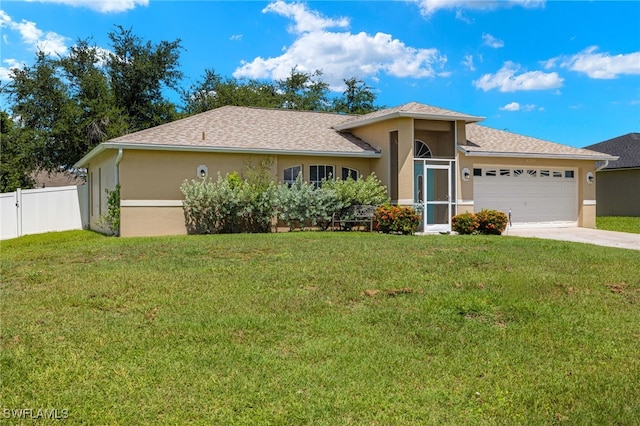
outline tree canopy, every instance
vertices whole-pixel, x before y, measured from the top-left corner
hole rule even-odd
[[[51,172],[68,170],[91,149],[105,140],[227,105],[338,112],[346,114],[361,114],[376,110],[374,91],[361,80],[354,78],[344,79],[346,91],[333,97],[320,69],[309,74],[294,67],[287,78],[279,80],[238,79],[219,75],[212,69],[205,69],[203,76],[187,88],[182,87],[183,74],[180,68],[181,40],[163,41],[156,44],[144,40],[130,30],[117,25],[108,35],[111,43],[109,52],[97,47],[90,39],[78,40],[67,56],[54,58],[38,51],[32,64],[11,70],[9,83],[1,89],[7,100],[7,110],[2,112],[2,150],[1,191],[7,191],[33,185],[33,171],[44,170]],[[183,104],[177,105],[170,93],[175,93]]]

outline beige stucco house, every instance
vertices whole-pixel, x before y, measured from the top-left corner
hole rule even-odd
[[[272,174],[275,182],[293,181],[300,172],[307,181],[318,181],[326,177],[366,176],[374,172],[387,187],[393,202],[404,205],[421,204],[424,209],[423,232],[450,231],[452,215],[487,208],[510,212],[514,226],[545,224],[594,227],[596,214],[595,187],[596,162],[617,159],[610,155],[549,142],[479,125],[483,118],[414,102],[360,116],[327,113],[226,106],[170,123],[110,140],[97,146],[74,166],[87,169],[90,205],[91,228],[98,229],[98,219],[105,212],[107,199],[106,190],[121,184],[121,236],[186,234],[180,186],[184,180],[245,170],[248,161],[258,162],[267,156],[273,160]]]

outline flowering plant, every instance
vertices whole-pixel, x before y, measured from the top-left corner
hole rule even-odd
[[[459,234],[465,234],[469,235],[475,233],[477,233],[480,226],[480,222],[475,214],[470,212],[466,212],[457,215],[452,218],[452,229]]]
[[[412,207],[406,207],[387,205],[376,208],[375,217],[375,228],[384,233],[400,233],[404,235],[415,233],[420,223],[420,217]]]

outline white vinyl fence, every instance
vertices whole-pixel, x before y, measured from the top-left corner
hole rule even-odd
[[[0,194],[0,239],[7,239],[29,234],[80,229],[86,229],[88,225],[88,193],[87,184],[78,186],[70,186],[23,190],[19,189],[15,192]]]

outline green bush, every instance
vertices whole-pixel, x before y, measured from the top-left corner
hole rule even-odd
[[[299,174],[295,182],[290,187],[284,184],[277,187],[277,201],[279,217],[288,225],[290,229],[303,228],[310,226],[320,226],[323,230],[328,227],[334,213],[342,208],[343,204],[338,198],[336,190],[327,184],[317,188],[311,183],[306,183]]]
[[[484,209],[476,214],[479,224],[479,230],[481,234],[501,235],[508,223],[508,218],[506,214],[500,211]]]
[[[121,214],[120,199],[120,185],[118,184],[113,191],[106,189],[104,190],[107,195],[107,211],[101,215],[98,220],[98,226],[102,228],[104,232],[110,235],[118,236],[120,232],[120,218]]]
[[[474,213],[466,212],[457,215],[452,218],[452,230],[460,234],[465,234],[469,235],[478,232],[480,224],[477,217]]]
[[[376,209],[375,218],[375,228],[384,233],[400,233],[404,235],[411,235],[415,233],[420,223],[420,217],[412,207],[404,207],[400,206],[384,205]]]
[[[203,234],[243,232],[269,232],[271,225],[271,221],[276,212],[276,186],[272,183],[265,187],[261,187],[250,181],[244,179],[235,172],[224,177],[219,174],[216,182],[209,179],[201,179],[184,182],[180,188],[186,198],[183,203],[188,233]]]

